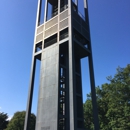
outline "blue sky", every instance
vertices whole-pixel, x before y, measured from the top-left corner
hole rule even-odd
[[[28,89],[29,83],[30,73],[32,54],[34,35],[35,27],[36,16],[37,4],[37,0],[30,1],[24,0],[21,1],[17,0],[10,0],[6,1],[4,0],[0,0],[0,111],[7,113],[10,116],[14,114],[14,112],[24,110],[26,109]],[[106,77],[110,75],[114,75],[118,66],[124,67],[130,63],[130,4],[130,0],[88,0],[89,10],[89,15],[91,36],[93,55],[94,68],[95,72],[95,80],[96,86],[107,82]],[[86,93],[90,93],[90,87],[88,77],[88,72],[87,59],[84,59],[82,63],[83,69],[83,78],[84,102],[86,98]],[[37,94],[38,83],[36,83],[34,98],[33,108],[33,112],[36,112],[36,108]],[[37,79],[38,81],[38,75],[36,75]]]

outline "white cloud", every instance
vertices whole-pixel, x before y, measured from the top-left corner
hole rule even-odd
[[[11,116],[13,115],[9,116],[7,120],[11,120],[13,116]]]
[[[9,118],[6,120],[11,120],[13,116],[11,115],[7,117]],[[0,107],[0,113],[2,108],[3,107]]]

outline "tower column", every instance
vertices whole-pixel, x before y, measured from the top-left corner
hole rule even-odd
[[[92,99],[93,113],[94,124],[95,130],[99,130],[100,127],[99,126],[98,112],[97,107],[97,101],[96,97],[95,82],[94,75],[93,60],[92,53],[91,40],[90,33],[89,34],[90,44],[88,45],[88,49],[89,49],[91,53],[90,53],[88,58],[89,62],[89,67],[90,77],[91,91],[92,95]],[[84,4],[85,14],[85,20],[88,21],[88,27],[89,33],[90,31],[89,21],[88,10],[88,5],[87,0],[84,0]]]
[[[44,24],[46,22],[47,16],[48,4],[47,0],[45,0],[45,4],[44,15]]]
[[[35,70],[36,66],[35,68],[36,64],[36,59],[37,58],[33,57],[31,70],[31,74],[30,78],[31,77],[30,79],[30,83],[29,87],[30,85],[29,89],[28,98],[27,104],[26,115],[25,119],[24,130],[29,130],[29,126],[31,111],[32,104],[33,92],[34,84]]]
[[[73,71],[73,56],[74,58],[73,54],[74,56],[73,51],[73,43],[72,34],[73,36],[72,29],[73,31],[72,26],[72,4],[71,0],[69,0],[68,3],[68,8],[69,22],[69,26],[68,24],[69,28],[69,32],[68,30],[69,36],[69,106],[70,120],[69,118],[70,124],[70,130],[75,130],[75,126],[74,115],[74,100],[73,87],[74,83],[73,85],[73,77],[74,79],[73,73],[74,69]]]

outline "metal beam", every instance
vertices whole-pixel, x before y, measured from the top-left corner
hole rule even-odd
[[[34,82],[35,74],[35,70],[36,66],[35,68],[36,64],[36,59],[37,58],[33,57],[31,70],[31,74],[30,78],[31,77],[30,79],[30,83],[29,87],[30,85],[29,89],[28,98],[27,105],[26,114],[24,126],[24,130],[29,130],[30,117],[31,113],[32,102],[33,94]]]

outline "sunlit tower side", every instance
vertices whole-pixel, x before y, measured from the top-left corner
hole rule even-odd
[[[33,93],[34,79],[35,73],[36,59],[41,60],[40,77],[40,82],[38,100],[37,115],[36,122],[36,126],[35,130],[84,130],[83,104],[82,88],[81,65],[81,58],[88,57],[89,68],[90,74],[90,78],[92,98],[93,109],[95,130],[99,130],[98,116],[97,109],[95,90],[95,83],[94,78],[93,65],[91,45],[89,25],[87,1],[84,0],[84,6],[85,18],[80,14],[78,10],[78,0],[38,0],[38,7],[36,24],[32,62],[31,74],[29,91],[28,98],[26,116],[25,121],[24,130],[28,130],[31,110]]]

